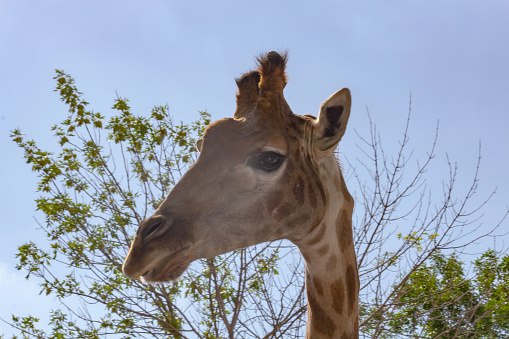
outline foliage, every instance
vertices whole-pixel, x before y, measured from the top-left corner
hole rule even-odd
[[[298,251],[287,242],[264,244],[193,264],[178,283],[146,285],[126,278],[120,269],[137,226],[156,209],[182,175],[196,159],[195,143],[210,122],[210,114],[201,111],[197,120],[189,124],[173,123],[167,106],[155,106],[148,117],[133,114],[126,98],[116,98],[110,118],[92,111],[68,74],[57,70],[56,90],[69,110],[67,118],[53,128],[59,147],[57,154],[41,149],[34,140],[26,140],[19,129],[12,132],[13,141],[24,150],[25,158],[39,178],[37,208],[45,218],[39,225],[47,235],[48,244],[27,243],[19,247],[17,268],[26,272],[26,278],[39,280],[42,294],[57,296],[65,308],[52,311],[48,330],[43,331],[36,317],[13,315],[11,324],[18,329],[23,338],[98,338],[102,337],[125,338],[270,338],[303,337],[306,308],[302,262]],[[508,290],[509,258],[490,250],[476,260],[469,273],[456,254],[443,254],[469,246],[472,241],[491,234],[492,229],[479,231],[475,226],[485,202],[473,207],[469,204],[477,189],[478,169],[464,196],[458,196],[455,189],[457,168],[449,162],[450,175],[438,200],[430,193],[425,175],[435,155],[436,137],[427,156],[414,169],[409,165],[408,144],[410,113],[398,153],[388,156],[382,148],[381,138],[372,123],[369,138],[360,137],[360,154],[366,156],[344,164],[356,200],[355,241],[361,284],[361,332],[366,338],[446,338],[459,337],[492,338],[508,332]]]
[[[445,255],[439,252],[433,255],[428,261],[413,272],[400,290],[399,302],[397,310],[389,324],[394,334],[412,333],[416,336],[430,338],[499,338],[506,337],[509,333],[509,322],[507,304],[509,289],[509,256],[501,256],[492,249],[484,253],[474,262],[473,269],[476,273],[474,279],[470,279],[465,271],[464,263],[460,261],[457,254]]]
[[[132,112],[127,99],[117,98],[113,105],[114,114],[108,119],[102,114],[91,111],[69,75],[58,70],[55,78],[61,99],[69,108],[68,117],[61,123],[52,127],[61,150],[56,154],[41,149],[34,140],[26,140],[19,130],[12,131],[13,141],[24,150],[25,158],[39,178],[37,208],[45,217],[40,225],[49,240],[48,247],[30,242],[19,247],[17,268],[27,272],[27,278],[39,278],[42,294],[54,295],[64,302],[68,309],[54,311],[51,316],[52,333],[46,333],[36,327],[38,318],[13,316],[12,322],[26,337],[57,338],[79,337],[96,338],[111,334],[120,338],[157,337],[190,337],[218,338],[233,330],[240,321],[252,332],[251,322],[240,313],[251,305],[245,302],[250,292],[255,299],[270,291],[265,280],[278,274],[277,262],[281,251],[287,254],[292,252],[277,244],[262,248],[238,251],[231,255],[203,261],[176,284],[145,285],[138,281],[131,281],[122,274],[121,266],[137,227],[162,202],[176,182],[196,159],[195,143],[210,122],[210,114],[200,111],[199,119],[191,124],[175,124],[172,120],[167,106],[155,106],[148,117],[138,116]],[[176,300],[186,298],[185,307]]]
[[[481,309],[484,300],[497,300],[490,289],[480,290],[481,284],[474,284],[469,281],[485,281],[487,276],[481,274],[482,265],[477,263],[489,253],[498,258],[496,252],[489,251],[476,261],[473,272],[467,274],[458,258],[454,255],[447,257],[442,253],[462,253],[483,238],[494,236],[494,232],[507,217],[507,210],[497,225],[481,228],[479,221],[482,216],[482,210],[492,196],[474,203],[479,183],[480,153],[473,177],[469,184],[462,183],[458,191],[458,167],[448,159],[449,176],[442,184],[442,193],[432,193],[435,188],[425,177],[435,157],[435,151],[438,135],[438,127],[432,144],[426,156],[412,165],[410,161],[414,151],[409,151],[409,131],[411,116],[411,105],[398,151],[388,155],[382,146],[382,138],[371,121],[369,138],[360,137],[362,143],[359,148],[366,157],[354,164],[350,163],[351,175],[356,179],[358,186],[354,199],[361,208],[354,237],[356,246],[361,284],[361,332],[367,338],[448,338],[459,337],[492,338],[472,318],[485,321],[499,317],[505,308],[499,303]],[[474,295],[480,298],[476,304]],[[504,284],[495,284],[503,289]]]

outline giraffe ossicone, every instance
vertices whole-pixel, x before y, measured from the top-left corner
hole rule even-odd
[[[288,239],[298,246],[306,262],[306,290],[308,301],[308,317],[306,338],[358,338],[358,298],[359,284],[351,221],[354,202],[348,191],[342,174],[334,155],[334,151],[345,132],[351,108],[350,90],[343,88],[322,103],[317,118],[309,115],[302,116],[293,113],[282,94],[288,80],[285,72],[287,55],[271,51],[258,59],[258,68],[236,80],[238,88],[236,109],[233,118],[220,119],[207,127],[202,139],[197,144],[200,154],[196,162],[181,179],[151,217],[141,223],[123,265],[123,274],[132,279],[140,278],[147,283],[177,280],[193,260],[212,257],[238,249],[269,241]]]

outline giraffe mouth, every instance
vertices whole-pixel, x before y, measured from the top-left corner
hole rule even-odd
[[[142,282],[148,283],[163,282],[176,281],[185,271],[190,264],[192,260],[187,254],[189,247],[187,247],[169,256],[163,258],[152,268],[141,275]]]

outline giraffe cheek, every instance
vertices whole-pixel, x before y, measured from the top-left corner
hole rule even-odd
[[[283,201],[284,194],[280,191],[275,191],[271,193],[270,193],[266,199],[265,200],[265,204],[267,209],[270,214],[273,214],[276,209],[280,206]]]
[[[290,203],[286,202],[281,205],[273,211],[272,215],[275,220],[279,222],[286,218],[295,211],[295,207]]]

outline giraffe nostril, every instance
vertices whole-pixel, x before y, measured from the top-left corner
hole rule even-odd
[[[150,238],[150,239],[154,237],[158,237],[168,231],[174,223],[174,218],[170,215],[166,215],[156,214],[143,221],[139,229],[140,234],[142,239],[146,240]]]
[[[157,229],[161,226],[162,222],[160,220],[155,223],[149,226],[146,231],[146,236],[148,236],[154,232]]]
[[[153,234],[164,225],[164,220],[162,217],[158,216],[158,217],[148,219],[145,226],[143,230],[143,238],[145,238],[145,239]]]

